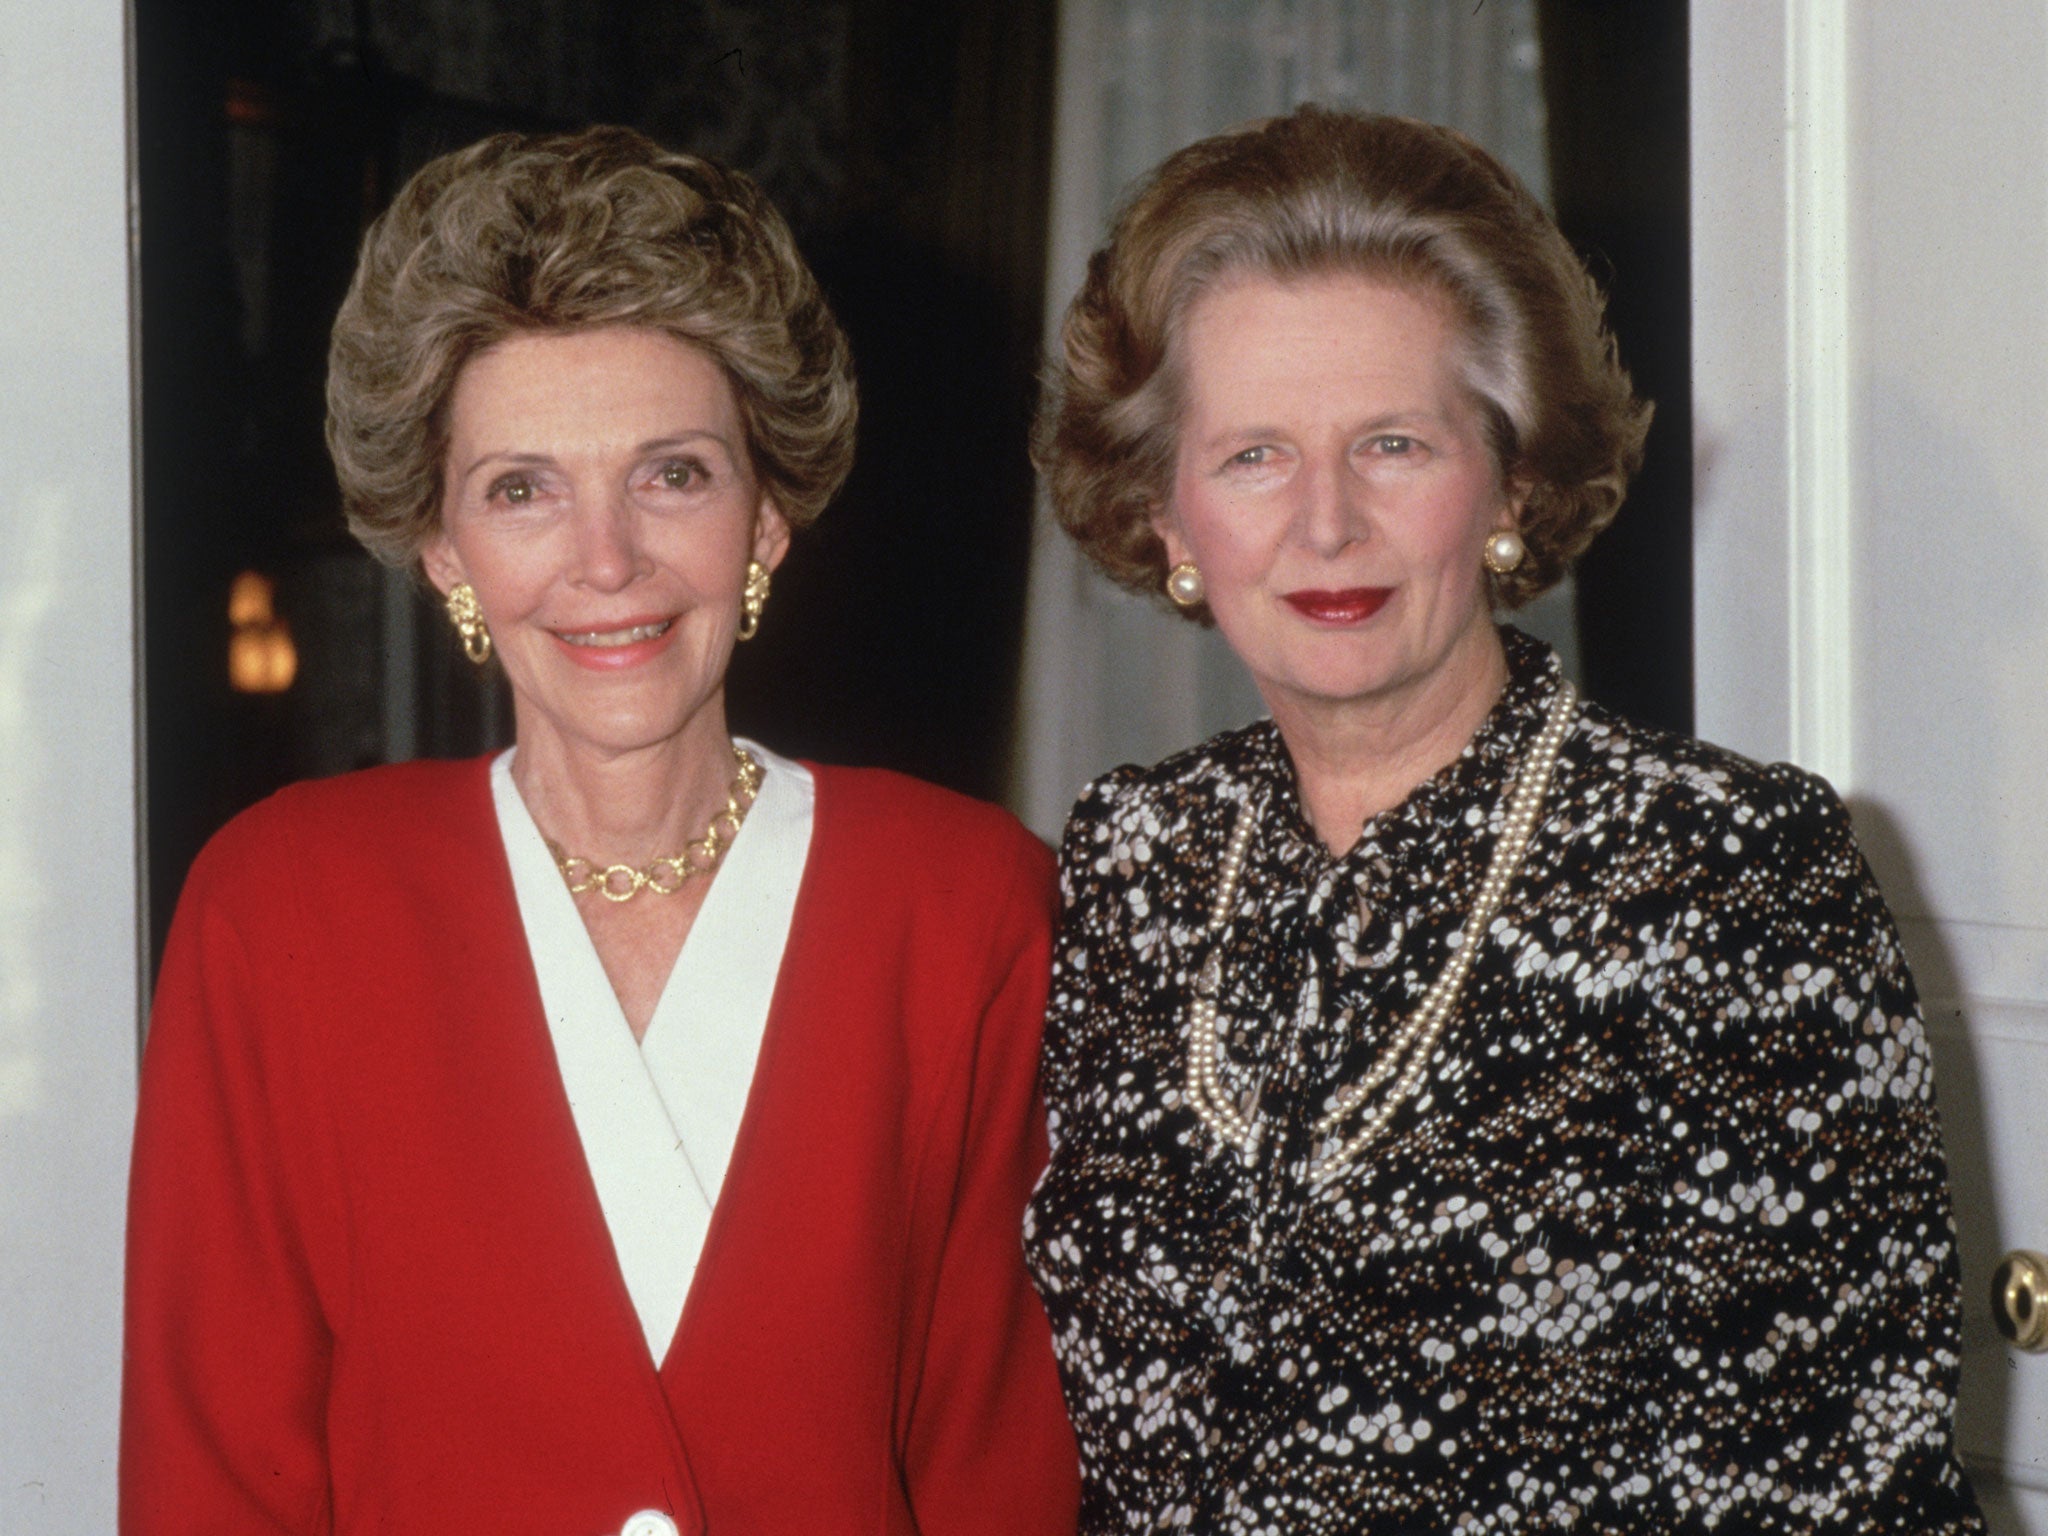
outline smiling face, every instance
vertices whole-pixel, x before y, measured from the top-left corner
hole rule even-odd
[[[619,753],[671,743],[724,747],[723,682],[740,618],[741,591],[749,558],[773,568],[787,549],[788,527],[753,475],[737,403],[724,372],[706,353],[658,331],[632,328],[517,334],[473,358],[459,374],[450,402],[440,531],[422,552],[427,575],[443,593],[460,581],[472,585],[513,689],[521,750]]]
[[[1487,535],[1516,522],[1517,510],[1494,461],[1478,413],[1456,374],[1457,335],[1445,306],[1433,297],[1348,274],[1293,281],[1247,276],[1210,290],[1192,304],[1179,340],[1184,399],[1170,503],[1155,523],[1173,562],[1191,561],[1201,570],[1214,618],[1284,727],[1291,715],[1349,705],[1460,714],[1499,686],[1502,664],[1481,563]]]

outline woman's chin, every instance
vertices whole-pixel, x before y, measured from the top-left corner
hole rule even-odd
[[[1483,633],[1475,628],[1472,644],[1413,639],[1397,631],[1376,631],[1370,626],[1298,636],[1273,657],[1269,669],[1250,666],[1262,693],[1270,702],[1276,691],[1318,708],[1385,705],[1404,698],[1461,696],[1467,692],[1490,694],[1497,686],[1495,656],[1499,648],[1489,624]]]
[[[1406,675],[1397,658],[1388,654],[1384,645],[1360,645],[1358,635],[1326,638],[1322,643],[1296,648],[1268,673],[1252,668],[1261,692],[1270,699],[1276,691],[1309,703],[1326,706],[1356,702],[1365,704],[1394,690]]]
[[[1380,674],[1367,676],[1313,676],[1296,679],[1282,686],[1284,693],[1302,705],[1320,710],[1355,708],[1366,708],[1391,696],[1395,690],[1392,681]],[[1270,700],[1272,690],[1262,689]]]
[[[610,721],[558,732],[564,746],[580,756],[606,759],[622,757],[678,745],[687,739],[688,733],[684,725],[673,720],[661,721]]]
[[[697,735],[723,742],[724,730],[720,691],[714,689],[692,699],[672,684],[658,688],[620,689],[587,682],[582,688],[554,691],[552,698],[519,700],[518,733],[522,745],[548,736],[560,750],[576,756],[611,758],[687,742]],[[608,698],[590,697],[594,693],[610,694]]]

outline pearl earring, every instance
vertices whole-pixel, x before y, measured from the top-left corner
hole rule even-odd
[[[1521,565],[1527,553],[1526,543],[1515,529],[1503,529],[1493,534],[1487,541],[1483,551],[1483,562],[1487,570],[1496,576],[1507,576]]]
[[[1176,605],[1184,609],[1193,607],[1202,602],[1205,596],[1205,585],[1199,569],[1192,562],[1181,562],[1172,568],[1165,581],[1165,592]]]

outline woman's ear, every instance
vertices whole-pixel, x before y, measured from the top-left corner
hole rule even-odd
[[[773,572],[786,555],[791,541],[791,530],[787,519],[771,497],[764,494],[757,511],[753,542],[752,558]]]
[[[1525,478],[1511,477],[1506,482],[1504,488],[1504,509],[1506,516],[1503,526],[1520,532],[1524,525],[1523,518],[1525,509],[1532,487],[1531,482]]]
[[[422,547],[420,554],[422,569],[431,583],[443,596],[466,579],[459,559],[445,531],[437,534]]]
[[[1188,560],[1189,554],[1177,522],[1169,507],[1161,505],[1154,508],[1148,519],[1150,526],[1165,546],[1168,566],[1172,567]]]

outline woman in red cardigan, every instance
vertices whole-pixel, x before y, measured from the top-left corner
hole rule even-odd
[[[804,766],[727,735],[722,684],[732,647],[760,622],[771,570],[844,479],[855,396],[844,340],[778,216],[745,178],[615,129],[565,138],[498,137],[427,166],[373,229],[333,335],[328,430],[354,532],[383,559],[424,568],[472,660],[503,664],[515,697],[517,746],[496,760],[391,767],[288,790],[232,822],[196,863],[171,935],[146,1054],[132,1193],[121,1509],[130,1536],[486,1530],[501,1536],[1072,1531],[1077,1472],[1043,1319],[1020,1262],[1019,1215],[1045,1153],[1033,1078],[1048,959],[1049,856],[1005,813],[890,774]]]

